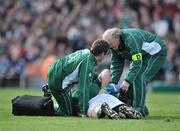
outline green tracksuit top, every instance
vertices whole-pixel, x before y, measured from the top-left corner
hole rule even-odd
[[[165,46],[158,36],[155,35],[149,32],[139,29],[122,29],[122,38],[123,42],[119,45],[118,49],[116,50],[111,49],[112,53],[112,59],[110,68],[111,70],[111,81],[114,83],[118,83],[119,80],[123,70],[124,64],[125,59],[132,61],[132,62],[130,65],[127,75],[125,76],[125,80],[130,83],[132,83],[136,78],[136,77],[142,66],[142,61],[147,58],[145,57],[148,55],[154,55],[158,53],[160,54],[164,52],[162,51],[165,50]]]
[[[57,70],[54,72],[58,72],[58,70],[61,70],[59,74],[57,74],[57,77],[62,78],[63,78],[62,87],[64,89],[70,85],[74,83],[78,83],[77,90],[78,94],[78,98],[80,111],[81,113],[86,114],[88,106],[89,96],[89,89],[91,85],[95,75],[94,70],[95,65],[96,67],[97,62],[94,55],[88,49],[84,49],[75,52],[60,59],[55,62],[53,66],[54,66],[54,70]],[[61,76],[58,76],[59,75]]]

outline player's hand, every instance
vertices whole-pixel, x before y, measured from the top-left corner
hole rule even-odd
[[[127,92],[130,84],[128,82],[124,80],[121,85],[120,88],[120,94],[123,95]]]
[[[99,94],[106,94],[107,92],[105,88],[101,88],[99,92]]]

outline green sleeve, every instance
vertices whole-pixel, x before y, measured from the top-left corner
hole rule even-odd
[[[123,59],[121,55],[117,54],[117,52],[113,50],[111,50],[112,54],[111,65],[110,64],[111,78],[111,82],[117,84],[119,81],[124,67],[124,63],[125,59],[124,58]]]
[[[92,61],[90,61],[89,57],[84,61],[82,62],[79,70],[78,86],[78,92],[79,104],[78,102],[79,106],[80,112],[81,113],[85,115],[87,114],[88,105],[89,97],[89,89],[93,78],[93,74],[94,66]]]
[[[133,35],[128,39],[127,44],[128,42],[128,46],[130,49],[130,55],[131,53],[132,57],[137,55],[135,54],[141,54],[141,57],[139,59],[135,60],[134,59],[130,65],[129,69],[126,75],[125,79],[128,83],[132,83],[136,78],[142,66],[142,55],[141,51],[142,41],[143,43],[142,39],[137,36],[133,36]]]
[[[98,75],[97,72],[94,72],[93,75],[93,80],[94,80],[98,79]]]

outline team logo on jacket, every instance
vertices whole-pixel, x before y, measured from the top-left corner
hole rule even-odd
[[[93,76],[92,75],[92,73],[89,73],[89,77]]]
[[[142,60],[142,53],[139,53],[132,55],[132,60],[135,61]]]

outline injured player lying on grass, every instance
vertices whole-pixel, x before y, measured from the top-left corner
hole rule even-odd
[[[142,114],[131,107],[126,105],[118,99],[112,95],[108,94],[98,94],[98,95],[89,100],[89,106],[88,110],[87,115],[92,118],[101,118],[118,119],[122,119],[126,118],[131,119],[139,119],[143,118]]]
[[[106,92],[104,93],[97,94],[96,96],[89,100],[88,104],[89,104],[88,110],[87,112],[87,116],[91,118],[101,118],[118,119],[139,119],[143,118],[143,115],[130,106],[128,106],[117,98],[118,97],[115,97],[117,92],[118,92],[114,86],[111,86],[114,84],[109,84],[107,87]],[[51,95],[51,93],[46,91],[45,96],[47,96]],[[56,104],[54,104],[54,109],[58,109],[58,105]],[[46,88],[48,88],[47,86]],[[114,95],[111,95],[112,94]]]

